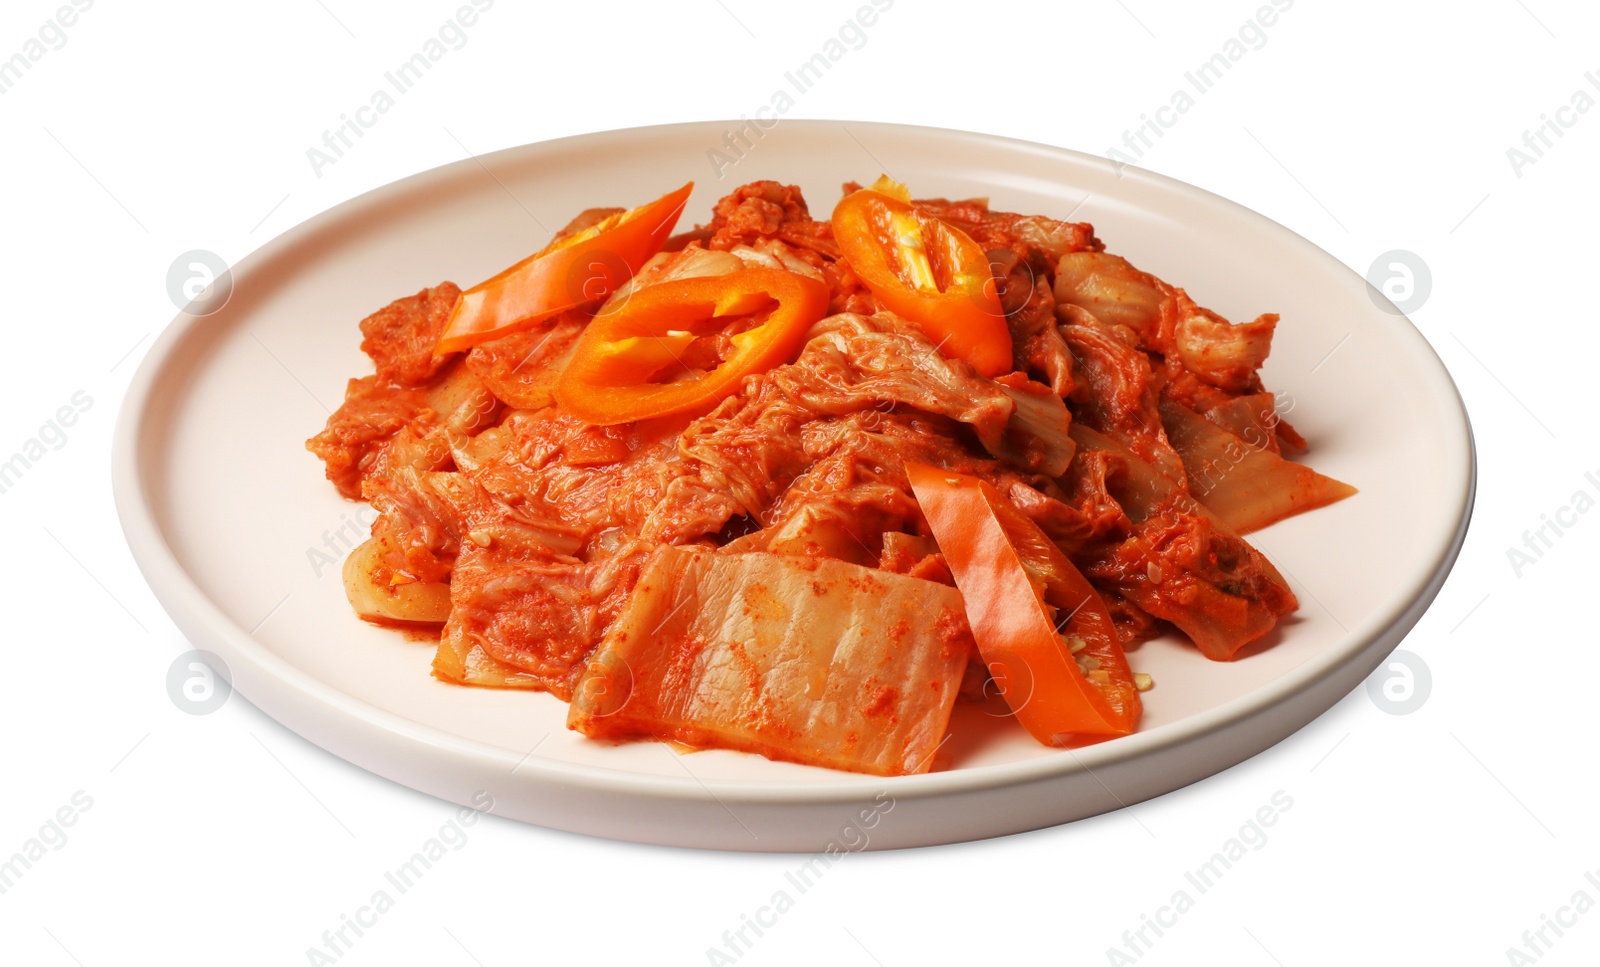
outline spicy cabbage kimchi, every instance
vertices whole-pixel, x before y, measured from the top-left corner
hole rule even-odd
[[[568,726],[592,738],[653,738],[883,776],[930,771],[956,705],[998,691],[1024,729],[1047,746],[1125,735],[1137,728],[1148,678],[1129,666],[1128,646],[1175,628],[1205,660],[1228,661],[1298,606],[1281,573],[1242,535],[1355,492],[1291,459],[1307,448],[1259,377],[1279,317],[1233,323],[1105,248],[1090,225],[990,209],[986,201],[919,198],[886,177],[868,187],[848,183],[831,216],[814,217],[798,187],[758,180],[716,201],[708,223],[673,235],[693,184],[633,209],[584,210],[544,248],[470,289],[446,281],[395,301],[359,322],[375,373],[350,380],[343,403],[308,445],[341,495],[370,502],[377,514],[370,538],[347,558],[343,582],[355,613],[371,622],[438,629],[434,677],[461,685],[545,691],[569,703]]]

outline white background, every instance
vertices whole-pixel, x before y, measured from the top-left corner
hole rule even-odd
[[[739,964],[1120,963],[1107,955],[1280,789],[1292,802],[1268,835],[1140,958],[1146,964],[1522,963],[1507,952],[1557,914],[1574,924],[1537,947],[1540,963],[1593,963],[1600,952],[1600,911],[1561,913],[1600,865],[1591,787],[1597,655],[1591,618],[1600,514],[1586,514],[1520,575],[1506,552],[1593,484],[1594,262],[1600,111],[1562,114],[1573,125],[1534,163],[1515,170],[1506,152],[1592,83],[1597,10],[1554,0],[1488,0],[1458,6],[1298,0],[1140,163],[1231,198],[1295,229],[1364,275],[1380,252],[1410,250],[1431,267],[1432,293],[1412,316],[1454,374],[1475,423],[1481,477],[1474,525],[1454,575],[1404,646],[1430,667],[1433,687],[1419,711],[1393,716],[1360,689],[1289,740],[1228,772],[1163,798],[1067,827],[961,846],[848,856],[776,922]],[[179,253],[207,248],[232,263],[301,220],[377,185],[475,153],[593,130],[751,114],[850,17],[857,3],[495,4],[452,51],[340,161],[316,174],[305,153],[451,17],[457,1],[112,4],[101,0],[0,99],[0,245],[7,352],[0,457],[19,449],[80,389],[93,405],[1,500],[7,662],[0,678],[0,859],[19,848],[79,792],[92,801],[53,848],[0,897],[0,962],[24,964],[301,964],[455,809],[349,766],[283,729],[236,696],[208,717],[180,712],[165,689],[167,664],[188,648],[135,571],[112,509],[107,457],[120,396],[152,337],[174,314],[165,275]],[[899,0],[788,116],[909,122],[991,132],[1104,154],[1239,30],[1258,4],[1102,0],[961,7]],[[340,960],[349,964],[700,963],[779,889],[803,856],[713,854],[602,841],[488,818]],[[22,50],[58,4],[10,0],[0,12],[0,59]]]

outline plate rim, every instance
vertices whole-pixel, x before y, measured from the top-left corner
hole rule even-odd
[[[148,476],[155,472],[144,451],[152,407],[161,393],[160,378],[209,318],[181,312],[166,326],[142,360],[121,402],[113,440],[112,479],[116,508],[130,552],[158,600],[195,647],[216,646],[235,677],[248,668],[251,685],[240,693],[291,731],[366,770],[386,774],[333,749],[272,710],[279,704],[256,700],[269,686],[278,700],[298,694],[335,713],[370,739],[419,747],[533,781],[592,791],[712,804],[851,805],[891,787],[900,802],[1034,783],[1142,759],[1245,723],[1307,692],[1339,667],[1361,667],[1364,679],[1392,649],[1373,650],[1386,637],[1398,644],[1428,610],[1457,560],[1470,524],[1477,486],[1476,448],[1469,415],[1447,367],[1414,323],[1396,310],[1397,328],[1429,364],[1430,396],[1450,400],[1465,461],[1450,474],[1453,501],[1429,540],[1435,551],[1428,564],[1326,650],[1250,692],[1162,726],[1059,755],[909,776],[846,776],[826,781],[798,779],[748,780],[678,778],[528,756],[443,731],[366,702],[310,674],[255,640],[200,589],[167,543],[155,514]],[[716,119],[610,129],[513,146],[439,165],[375,187],[311,216],[249,253],[230,269],[235,290],[255,272],[340,223],[376,213],[395,199],[502,161],[525,161],[574,149],[737,124]],[[923,125],[822,119],[783,119],[784,127],[817,130],[854,127],[896,135],[975,143],[1085,165],[1112,166],[1104,157],[1031,140]],[[1157,190],[1175,191],[1242,212],[1332,274],[1359,275],[1315,243],[1251,208],[1194,185],[1127,164],[1116,175]],[[1214,775],[1273,746],[1329,709],[1321,706],[1289,732],[1205,775]],[[191,626],[205,631],[203,643],[191,636]]]

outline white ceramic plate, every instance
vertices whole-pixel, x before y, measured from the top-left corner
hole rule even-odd
[[[231,301],[213,315],[177,317],[139,369],[119,419],[114,470],[118,508],[132,550],[157,596],[195,646],[220,654],[238,691],[285,725],[345,759],[405,785],[463,804],[488,791],[499,814],[552,827],[646,842],[748,850],[903,847],[991,836],[1067,822],[1166,793],[1233,765],[1291,734],[1357,686],[1418,620],[1457,556],[1472,505],[1474,466],[1469,424],[1447,370],[1404,317],[1380,308],[1363,279],[1296,234],[1240,206],[1179,182],[1058,148],[974,134],[889,125],[783,120],[726,167],[725,123],[701,123],[609,132],[520,147],[426,172],[358,197],[284,234],[233,268]],[[1233,319],[1283,314],[1264,382],[1293,400],[1292,421],[1310,442],[1313,466],[1360,488],[1360,495],[1251,536],[1287,576],[1303,605],[1262,647],[1229,664],[1211,663],[1178,639],[1149,641],[1131,659],[1157,680],[1138,734],[1071,752],[1037,746],[1014,723],[971,708],[960,711],[932,774],[887,780],[804,767],[731,752],[680,753],[661,743],[595,743],[564,728],[565,704],[545,694],[454,688],[429,677],[432,646],[357,621],[346,604],[336,566],[316,567],[314,555],[365,533],[370,513],[338,497],[303,444],[340,401],[346,379],[372,370],[359,348],[358,319],[393,299],[448,278],[469,285],[526,256],[583,207],[640,204],[691,178],[698,182],[681,227],[709,219],[710,204],[742,182],[765,178],[802,185],[817,214],[829,211],[844,180],[870,181],[885,169],[923,195],[989,196],[997,208],[1091,221],[1111,248]]]

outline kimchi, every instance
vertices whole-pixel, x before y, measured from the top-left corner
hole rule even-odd
[[[869,187],[849,183],[832,217],[815,218],[798,187],[759,180],[717,200],[706,223],[671,236],[689,186],[632,209],[587,209],[540,251],[470,289],[446,281],[396,300],[359,323],[374,373],[351,379],[343,403],[308,445],[339,492],[376,510],[371,536],[345,562],[344,588],[364,620],[437,630],[433,675],[445,684],[544,691],[570,703],[568,726],[597,739],[653,738],[883,776],[934,770],[956,703],[1002,698],[1037,740],[1052,745],[1109,739],[1136,729],[1148,677],[1129,666],[1127,647],[1171,630],[1193,641],[1197,660],[1229,661],[1298,606],[1282,575],[1243,535],[1355,492],[1295,460],[1307,448],[1259,377],[1279,317],[1232,322],[1107,250],[1090,225],[991,209],[985,201],[918,197],[885,177]]]

